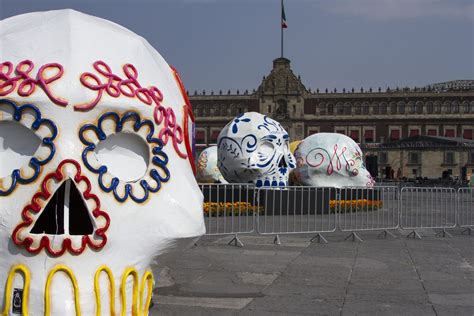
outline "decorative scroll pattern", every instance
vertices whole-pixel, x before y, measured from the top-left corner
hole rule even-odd
[[[6,316],[10,315],[10,305],[12,301],[11,295],[12,291],[13,282],[16,274],[18,273],[22,273],[24,277],[24,281],[22,301],[22,310],[24,315],[28,316],[29,296],[29,288],[30,290],[31,277],[29,269],[23,264],[19,264],[12,267],[10,270],[5,288],[5,297],[4,310],[0,314],[2,316]]]
[[[57,127],[51,120],[42,118],[42,115],[39,109],[35,106],[31,104],[19,105],[7,99],[0,99],[0,109],[3,107],[10,107],[13,111],[13,119],[18,122],[21,122],[25,112],[29,111],[34,113],[35,119],[29,128],[35,131],[46,125],[51,131],[51,135],[42,139],[41,145],[47,147],[50,151],[49,155],[45,158],[32,157],[29,163],[29,167],[33,169],[33,175],[29,177],[25,177],[19,169],[12,170],[10,185],[8,188],[3,188],[0,180],[0,196],[6,196],[12,193],[17,185],[18,184],[27,184],[31,183],[37,179],[41,171],[41,167],[49,162],[53,157],[55,155],[56,149],[54,141],[58,133]]]
[[[138,82],[138,70],[131,64],[125,64],[122,69],[125,76],[125,79],[113,73],[110,67],[103,61],[97,61],[92,65],[97,74],[90,72],[83,73],[80,78],[81,83],[87,88],[97,92],[95,99],[83,104],[78,104],[73,107],[78,111],[88,111],[94,108],[98,104],[105,93],[110,96],[116,98],[123,96],[137,99],[141,102],[147,105],[154,106],[154,122],[158,125],[163,125],[159,131],[158,136],[165,146],[171,138],[172,140],[174,149],[181,158],[187,158],[187,154],[182,152],[178,147],[184,140],[185,132],[177,121],[175,113],[171,107],[166,107],[161,104],[163,100],[163,94],[156,86],[144,87]],[[186,107],[191,106],[186,103]]]
[[[355,152],[352,157],[346,157],[347,146],[341,147],[339,152],[339,147],[336,143],[333,148],[333,152],[332,154],[324,148],[320,147],[315,148],[308,152],[306,156],[306,161],[309,166],[316,168],[322,165],[328,159],[328,165],[326,171],[328,175],[332,175],[336,171],[340,171],[344,167],[346,171],[351,173],[352,176],[357,176],[359,172],[357,168],[354,168],[356,161],[362,162],[361,156],[359,152]]]
[[[128,277],[132,275],[134,280],[132,296],[132,316],[144,316],[148,315],[153,292],[154,278],[151,271],[145,271],[140,282],[140,287],[138,287],[139,275],[137,269],[130,267],[125,270],[121,279],[120,296],[122,305],[120,315],[126,315],[126,282]],[[29,308],[29,292],[31,280],[31,273],[27,266],[20,264],[12,267],[7,278],[4,309],[0,314],[2,316],[6,316],[10,315],[10,310],[12,287],[16,273],[22,273],[24,277],[22,304],[23,315],[27,316]],[[46,280],[44,296],[44,300],[45,304],[44,308],[46,316],[51,315],[51,286],[53,278],[57,272],[64,272],[69,278],[73,287],[75,310],[76,316],[81,316],[79,283],[72,269],[65,265],[59,264],[54,267],[48,274]],[[115,310],[116,290],[114,276],[111,270],[108,266],[104,265],[97,269],[94,278],[94,289],[96,304],[96,316],[101,316],[102,298],[100,294],[100,288],[99,279],[101,272],[105,272],[109,280],[110,288],[109,295],[111,315],[117,315]]]
[[[161,188],[162,182],[168,182],[170,178],[170,172],[167,166],[168,161],[168,157],[163,150],[163,145],[162,141],[154,136],[155,130],[153,122],[149,120],[142,120],[140,116],[137,112],[127,112],[122,115],[112,112],[107,112],[100,117],[96,125],[92,124],[86,124],[80,128],[79,137],[82,143],[86,146],[82,154],[82,160],[87,169],[94,173],[98,174],[98,181],[101,189],[105,192],[113,192],[115,199],[120,202],[124,202],[129,198],[137,203],[143,203],[149,198],[149,194],[158,192]],[[151,151],[153,157],[151,162],[157,168],[150,168],[148,174],[155,184],[150,184],[147,180],[142,178],[138,183],[128,183],[124,184],[123,189],[120,189],[120,180],[116,177],[110,175],[107,166],[94,167],[89,160],[89,155],[93,153],[96,148],[97,144],[87,139],[85,134],[89,131],[93,132],[99,141],[107,140],[107,135],[103,129],[104,120],[112,120],[115,124],[115,133],[119,133],[123,131],[124,125],[127,121],[134,121],[133,127],[135,132],[139,131],[143,127],[148,127],[148,133],[145,140],[150,146],[154,146]],[[105,174],[112,177],[110,183],[106,183]],[[136,191],[140,186],[143,193],[139,196]]]
[[[27,97],[31,95],[35,92],[37,86],[42,89],[51,101],[56,104],[62,106],[66,106],[68,101],[54,95],[49,85],[61,78],[64,72],[63,66],[57,63],[49,63],[41,66],[37,72],[36,76],[32,75],[31,73],[35,67],[34,63],[29,60],[22,60],[15,68],[12,62],[7,61],[0,64],[0,96],[6,96],[16,91],[19,96],[23,97]],[[56,70],[55,74],[48,77],[46,73]]]
[[[333,152],[332,154],[326,149],[321,147],[317,147],[309,151],[306,157],[306,162],[310,167],[317,168],[323,164],[327,158],[328,164],[326,171],[327,175],[332,175],[336,171],[340,171],[343,167],[348,172],[350,172],[350,175],[356,177],[359,173],[359,167],[364,167],[363,165],[362,158],[360,152],[356,151],[353,153],[351,157],[346,157],[347,147],[343,146],[339,152],[339,147],[336,143],[333,148]]]
[[[44,248],[51,256],[61,256],[67,251],[76,255],[81,254],[88,245],[93,250],[98,250],[104,247],[107,242],[106,232],[110,224],[110,219],[107,213],[101,210],[101,206],[99,198],[91,192],[91,182],[81,172],[81,168],[78,162],[74,160],[64,160],[59,165],[56,171],[47,175],[43,181],[41,186],[41,190],[32,197],[31,203],[24,208],[22,212],[22,221],[14,230],[12,234],[12,239],[15,244],[20,247],[24,247],[29,252],[35,254],[39,253]],[[38,246],[34,246],[34,239],[30,236],[22,237],[22,231],[34,225],[31,214],[38,214],[42,209],[40,200],[44,201],[48,201],[53,194],[50,190],[50,182],[53,181],[59,183],[65,180],[64,170],[65,166],[71,166],[75,168],[75,174],[73,181],[77,184],[85,183],[87,189],[82,193],[85,201],[92,201],[95,205],[92,211],[92,215],[97,219],[102,218],[102,221],[95,221],[98,223],[103,223],[103,225],[95,230],[93,235],[86,235],[82,236],[81,247],[75,248],[70,237],[65,237],[59,250],[53,249],[52,243],[48,235],[43,234]]]
[[[84,72],[80,77],[81,84],[88,89],[96,92],[95,98],[85,103],[73,105],[76,111],[89,111],[96,107],[103,97],[104,93],[112,97],[117,98],[122,96],[136,99],[147,105],[154,106],[153,120],[158,125],[162,125],[157,135],[166,146],[171,139],[176,154],[183,159],[189,158],[190,163],[195,173],[193,154],[193,131],[189,129],[189,120],[194,127],[194,117],[192,113],[192,108],[178,73],[172,66],[171,70],[184,99],[183,112],[183,122],[178,122],[172,107],[162,106],[163,96],[162,91],[155,86],[143,87],[138,80],[138,72],[135,66],[131,64],[126,64],[122,67],[124,78],[114,73],[107,63],[99,60],[93,63],[94,72]],[[61,106],[68,106],[68,101],[53,94],[50,85],[61,78],[65,71],[60,63],[51,63],[41,66],[37,72],[36,76],[32,75],[35,65],[31,60],[23,60],[15,66],[9,60],[0,64],[0,96],[6,96],[16,91],[19,96],[24,97],[32,96],[37,87],[41,88],[52,102]],[[182,152],[178,146],[184,142],[186,151]],[[51,71],[55,73],[48,76]]]

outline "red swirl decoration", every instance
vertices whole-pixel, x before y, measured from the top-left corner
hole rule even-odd
[[[327,174],[332,175],[336,169],[337,172],[342,169],[342,164],[341,157],[344,159],[346,171],[350,171],[353,166],[355,165],[355,161],[352,159],[346,159],[344,154],[347,150],[347,147],[343,146],[338,154],[339,147],[336,143],[333,148],[333,152],[331,155],[326,149],[318,147],[312,150],[307,154],[306,159],[307,164],[312,167],[316,168],[320,166],[324,163],[326,154],[329,161],[327,168]],[[314,152],[314,157],[312,156]]]
[[[66,106],[68,101],[54,95],[50,88],[50,84],[61,78],[64,72],[62,65],[55,63],[49,63],[41,66],[37,72],[36,77],[32,77],[31,73],[35,67],[34,63],[29,60],[22,60],[15,68],[12,62],[7,61],[0,64],[0,96],[6,96],[12,93],[16,90],[19,96],[26,97],[34,93],[37,86],[43,90],[51,101],[60,106]],[[56,71],[53,75],[47,76],[52,71]]]
[[[138,70],[131,64],[125,64],[122,69],[125,79],[118,75],[114,74],[110,67],[103,61],[96,61],[93,65],[94,70],[98,73],[85,72],[80,77],[81,83],[87,88],[97,92],[95,99],[87,103],[75,105],[74,109],[78,111],[88,111],[94,108],[98,104],[105,93],[112,97],[116,98],[123,96],[134,98],[147,105],[154,106],[154,122],[158,125],[163,125],[158,136],[162,141],[165,146],[171,138],[174,150],[182,158],[192,157],[192,150],[190,156],[190,151],[187,144],[186,147],[187,153],[182,152],[179,147],[180,143],[186,142],[186,132],[183,128],[177,121],[175,113],[171,107],[166,107],[161,104],[163,100],[163,94],[156,86],[144,87],[138,82]],[[187,113],[192,112],[187,109],[191,107],[188,99],[185,96],[185,118]],[[173,68],[173,72],[176,79],[177,73]],[[181,89],[180,80],[177,79]]]
[[[76,255],[81,254],[88,245],[93,250],[98,250],[104,247],[107,242],[106,232],[110,224],[110,218],[107,213],[101,210],[100,201],[98,197],[91,192],[91,183],[88,178],[82,175],[80,166],[77,161],[68,159],[61,162],[56,171],[47,175],[43,181],[41,186],[41,190],[32,197],[31,203],[24,208],[22,212],[22,222],[16,226],[12,234],[12,239],[17,246],[23,246],[29,252],[35,254],[39,253],[44,248],[51,256],[61,256],[67,251]],[[53,193],[49,191],[49,181],[61,182],[65,179],[63,171],[65,165],[71,165],[77,170],[73,180],[76,184],[85,183],[86,189],[83,193],[84,200],[92,200],[95,205],[92,214],[96,219],[102,217],[105,221],[103,227],[97,228],[94,233],[94,239],[91,234],[82,236],[81,246],[75,249],[69,237],[64,238],[60,249],[56,250],[52,248],[50,237],[46,235],[43,235],[37,247],[33,246],[34,241],[32,237],[28,236],[23,239],[20,238],[19,234],[21,230],[31,227],[33,224],[33,220],[29,214],[36,214],[43,210],[39,200],[47,201]]]
[[[183,106],[183,122],[182,126],[184,127],[184,138],[187,154],[188,159],[190,163],[194,173],[196,176],[196,168],[194,159],[193,144],[194,135],[192,130],[189,130],[189,125],[194,126],[195,120],[193,113],[192,106],[187,95],[184,85],[181,79],[177,70],[172,66],[171,67],[178,85],[185,104]],[[177,145],[174,141],[175,151]]]

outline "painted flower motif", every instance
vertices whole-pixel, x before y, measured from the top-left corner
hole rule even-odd
[[[252,120],[248,118],[245,118],[241,119],[242,116],[243,118],[244,113],[243,113],[234,118],[233,122],[232,131],[234,134],[238,132],[238,128],[237,124],[241,122],[249,122]]]
[[[283,175],[285,175],[286,174],[288,170],[287,167],[279,167],[279,172]]]

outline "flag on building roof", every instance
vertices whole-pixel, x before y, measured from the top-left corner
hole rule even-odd
[[[287,28],[288,26],[286,22],[286,18],[285,11],[284,7],[283,0],[282,1],[282,6],[281,4],[282,9],[281,18],[281,27],[283,28]]]

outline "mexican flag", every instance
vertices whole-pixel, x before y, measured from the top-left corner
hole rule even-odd
[[[281,6],[282,10],[281,15],[281,27],[283,28],[287,28],[288,26],[286,22],[286,17],[284,7],[283,0],[282,1]]]

